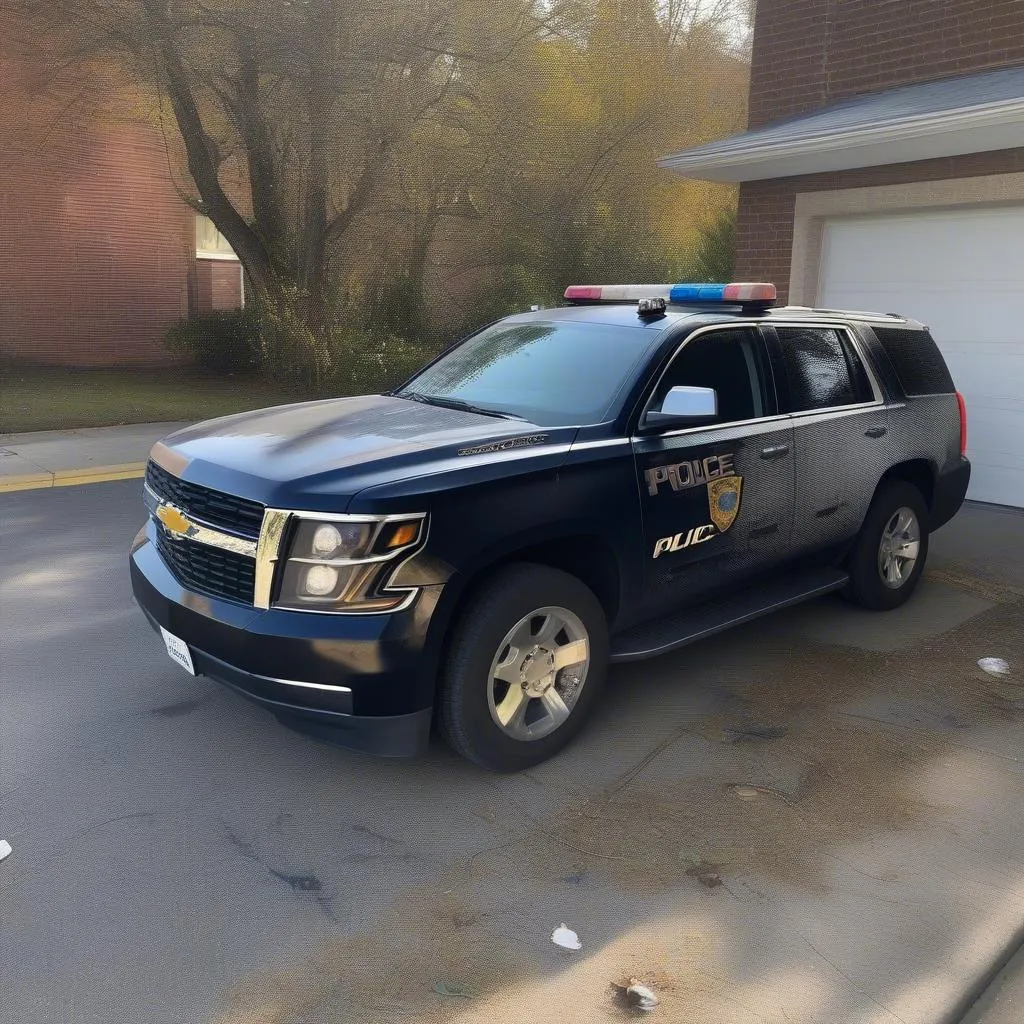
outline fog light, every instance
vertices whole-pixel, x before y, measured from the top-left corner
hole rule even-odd
[[[303,588],[308,595],[319,597],[326,596],[332,592],[338,584],[339,576],[338,570],[332,566],[322,565],[316,565],[306,570],[303,580]]]

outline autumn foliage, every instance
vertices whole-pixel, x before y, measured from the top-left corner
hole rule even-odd
[[[572,280],[676,280],[694,273],[694,259],[734,201],[729,188],[680,181],[657,167],[657,157],[739,129],[745,120],[747,67],[743,52],[747,0],[278,0],[0,0],[0,12],[44,76],[90,75],[110,84],[112,109],[148,120],[165,132],[184,198],[216,223],[244,264],[251,295],[268,317],[267,358],[286,367],[306,359],[321,378],[373,334],[406,345],[437,345],[469,327],[533,303],[551,303]]]

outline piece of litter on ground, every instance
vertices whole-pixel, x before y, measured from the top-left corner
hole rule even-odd
[[[723,885],[719,870],[720,865],[710,864],[701,862],[690,867],[685,870],[685,874],[689,877],[695,878],[703,885],[709,888],[714,888]]]
[[[714,888],[724,884],[719,870],[727,864],[729,860],[713,861],[682,849],[678,857],[685,868],[685,875],[696,879],[703,885],[709,888]]]
[[[4,860],[8,856],[12,853],[12,846],[5,840],[0,840],[0,861]]]
[[[991,675],[1009,675],[1011,670],[1008,662],[1001,658],[988,657],[980,659],[977,663],[979,668]]]
[[[739,799],[749,801],[755,800],[760,794],[760,790],[755,787],[744,785],[736,785],[732,787],[734,793]]]
[[[578,935],[563,922],[558,928],[554,929],[550,940],[555,944],[563,948],[571,950],[578,950],[582,948]]]
[[[658,1006],[660,1001],[653,991],[635,978],[631,978],[627,986],[619,989],[624,1003],[631,1008],[644,1012],[651,1012]]]
[[[465,985],[443,981],[439,981],[434,984],[433,989],[439,995],[450,998],[462,998],[471,999],[475,997],[476,993],[471,987]]]

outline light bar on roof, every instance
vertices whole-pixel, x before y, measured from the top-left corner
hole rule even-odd
[[[771,306],[778,300],[775,284],[760,282],[709,283],[682,283],[673,285],[655,284],[575,285],[566,288],[564,298],[571,302],[637,302],[644,299],[655,299],[660,298],[673,303],[714,303]]]
[[[699,302],[747,303],[762,305],[773,305],[777,299],[776,285],[769,283],[747,283],[687,284],[676,284],[670,290],[670,301],[676,303]]]
[[[574,285],[566,288],[564,298],[568,301],[613,302],[630,302],[651,298],[664,298],[667,302],[672,285],[664,284],[619,284],[615,285]]]

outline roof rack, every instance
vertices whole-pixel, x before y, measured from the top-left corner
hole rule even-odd
[[[850,318],[862,320],[873,320],[877,321],[894,320],[906,322],[909,318],[897,313],[881,313],[864,311],[844,310],[818,307],[814,307],[811,311],[817,313],[840,315]]]

